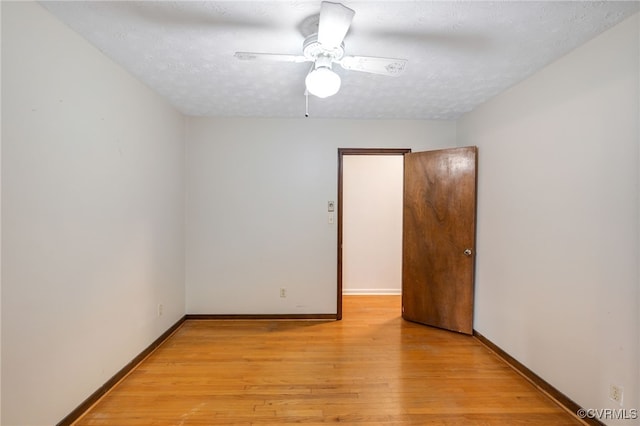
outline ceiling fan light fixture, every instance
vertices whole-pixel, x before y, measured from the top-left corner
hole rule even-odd
[[[305,80],[305,84],[308,92],[317,97],[324,98],[334,95],[339,91],[341,83],[340,76],[327,67],[318,67],[311,71],[307,76]]]

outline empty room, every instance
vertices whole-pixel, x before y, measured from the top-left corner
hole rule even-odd
[[[73,425],[263,425],[340,423],[358,425],[639,425],[640,416],[640,2],[351,1],[334,2],[282,1],[1,1],[1,67],[0,424],[8,426]]]

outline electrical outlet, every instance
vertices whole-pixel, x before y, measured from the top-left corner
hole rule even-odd
[[[286,298],[286,288],[280,288],[280,297],[282,298]]]
[[[611,384],[610,386],[609,393],[609,398],[613,401],[618,402],[621,407],[623,403],[623,387],[618,385]]]
[[[158,304],[157,309],[157,316],[160,317],[163,315],[163,311],[164,309],[163,304]]]

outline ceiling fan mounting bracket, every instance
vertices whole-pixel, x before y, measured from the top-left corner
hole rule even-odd
[[[331,61],[339,61],[344,55],[344,42],[339,46],[332,49],[327,49],[318,42],[318,34],[312,34],[305,39],[303,43],[303,53],[304,57],[311,61],[314,61],[320,57],[327,57],[331,58]]]

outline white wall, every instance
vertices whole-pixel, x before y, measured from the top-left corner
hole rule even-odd
[[[467,115],[458,123],[459,144],[479,146],[478,231],[475,328],[543,378],[585,408],[617,408],[608,398],[609,383],[624,385],[625,408],[639,408],[638,292],[639,138],[639,19],[638,14],[581,47]]]
[[[343,294],[401,294],[402,264],[402,230],[404,157],[400,155],[344,155],[342,163],[343,189],[343,201],[342,278]]]
[[[58,422],[168,328],[184,315],[184,180],[184,119],[160,98],[63,25],[36,3],[2,2],[2,406],[2,425],[50,425]],[[164,316],[157,317],[157,303],[164,303]]]
[[[411,148],[415,151],[455,146],[455,122],[323,120],[315,119],[235,119],[189,118],[187,126],[187,219],[186,260],[187,312],[214,314],[336,314],[336,279],[337,239],[336,225],[327,224],[327,201],[337,199],[337,147],[394,147]],[[287,287],[287,298],[279,298],[279,287]]]

